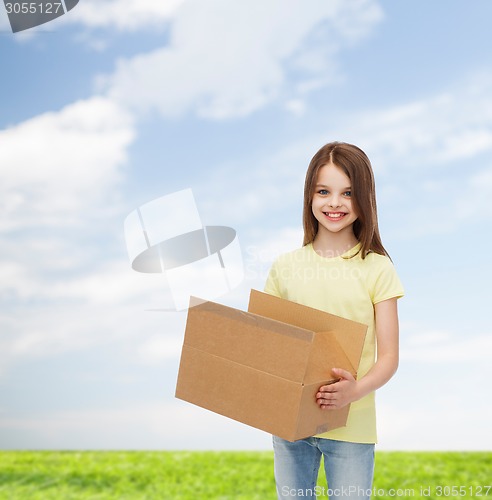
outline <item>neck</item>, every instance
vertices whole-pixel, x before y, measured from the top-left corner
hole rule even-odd
[[[352,230],[344,232],[335,233],[319,230],[312,243],[314,250],[320,255],[324,257],[334,257],[343,254],[352,248],[357,245],[358,241]]]

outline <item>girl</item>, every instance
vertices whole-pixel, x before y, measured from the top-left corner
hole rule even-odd
[[[272,266],[265,287],[268,293],[369,325],[360,363],[357,380],[347,371],[335,367],[332,374],[339,380],[335,384],[320,387],[316,397],[321,410],[329,412],[351,404],[346,426],[313,437],[292,442],[273,436],[276,486],[278,498],[314,498],[316,493],[323,493],[316,485],[321,456],[323,456],[330,498],[370,498],[372,487],[376,433],[374,391],[386,383],[394,374],[398,365],[398,329],[397,298],[403,297],[403,289],[392,263],[381,241],[378,228],[374,179],[370,161],[362,150],[351,144],[333,142],[322,147],[311,160],[305,179],[303,216],[304,240],[302,248],[280,256]]]

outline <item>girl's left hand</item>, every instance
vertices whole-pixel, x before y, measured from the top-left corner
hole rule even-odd
[[[358,399],[357,390],[357,382],[350,372],[335,367],[332,371],[340,380],[337,382],[329,385],[321,386],[316,396],[316,401],[321,409],[338,409],[343,407]]]

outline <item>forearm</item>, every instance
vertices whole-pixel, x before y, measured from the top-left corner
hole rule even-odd
[[[397,299],[389,299],[375,305],[376,332],[377,344],[377,361],[367,374],[357,381],[357,391],[359,399],[376,390],[388,382],[397,370],[399,359],[399,333],[397,307]]]
[[[367,374],[357,381],[357,399],[361,399],[370,393],[378,389],[387,383],[395,373],[398,367],[398,354],[387,354],[387,355],[379,357],[374,366],[369,371]]]

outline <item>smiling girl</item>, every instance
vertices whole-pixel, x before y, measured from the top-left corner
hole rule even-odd
[[[368,329],[356,380],[348,371],[336,368],[332,372],[338,382],[320,387],[316,396],[319,407],[324,411],[333,411],[350,404],[347,426],[292,443],[273,436],[276,486],[279,498],[315,498],[316,485],[321,456],[323,456],[330,498],[370,498],[374,467],[374,446],[376,442],[375,400],[374,391],[386,383],[394,374],[398,365],[398,326],[397,299],[403,296],[403,289],[394,267],[381,241],[378,228],[374,177],[369,159],[362,150],[351,144],[333,142],[322,147],[311,160],[305,179],[303,216],[304,236],[303,247],[279,257],[272,266],[265,287],[265,292],[368,325]]]

